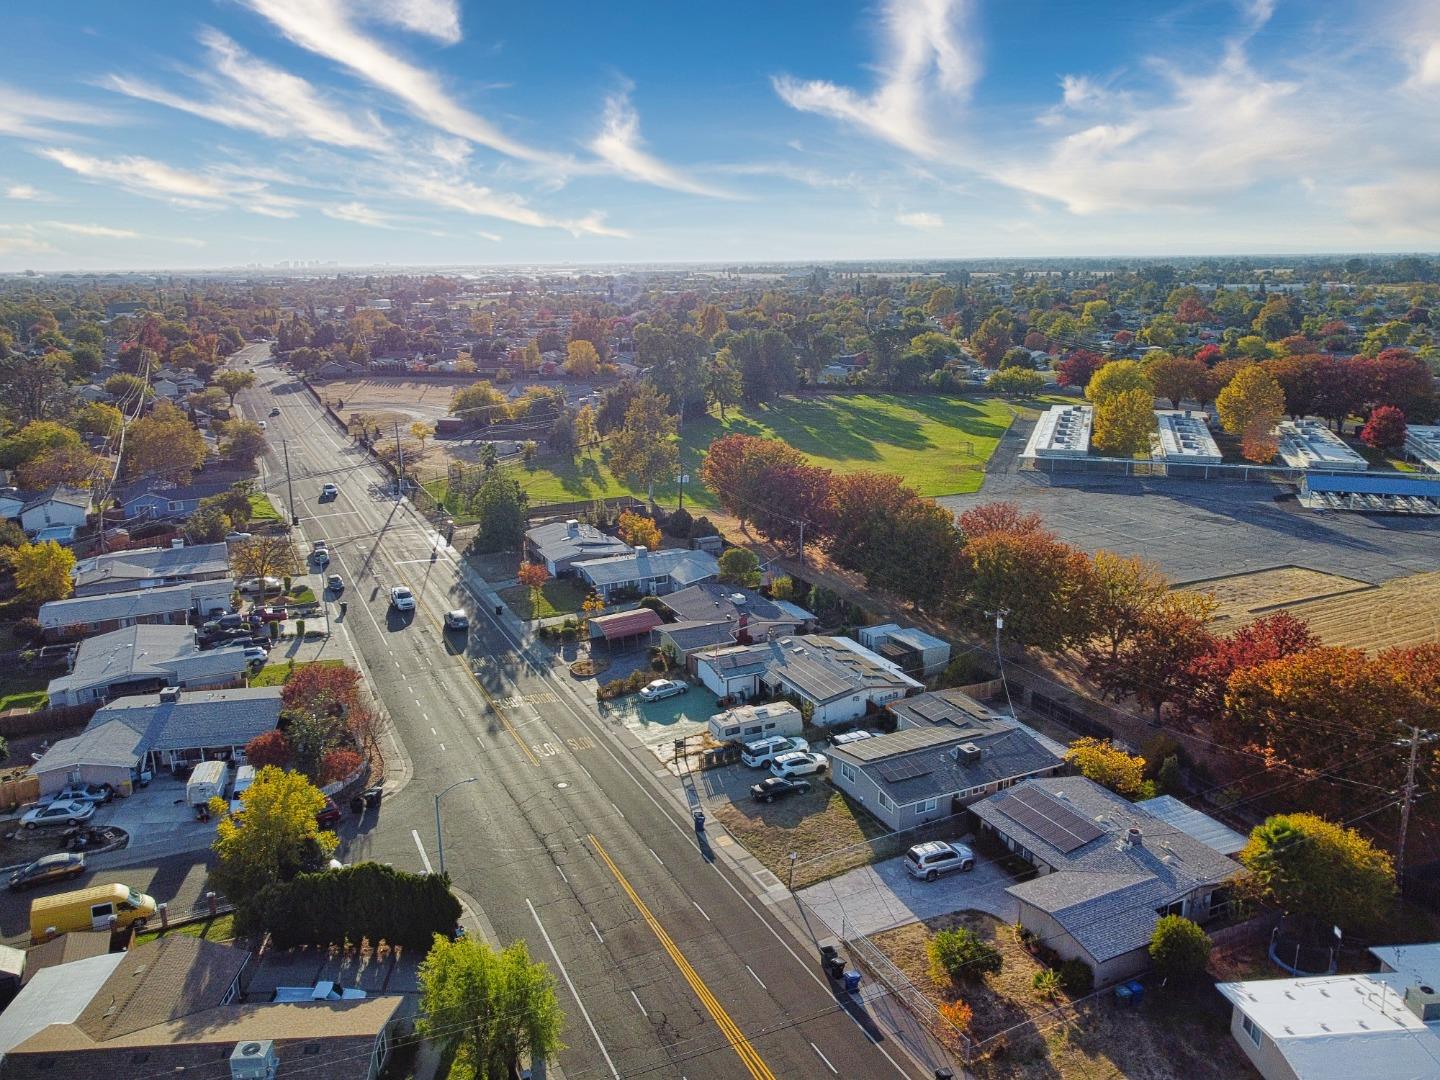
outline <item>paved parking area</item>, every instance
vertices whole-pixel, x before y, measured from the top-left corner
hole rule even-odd
[[[671,743],[674,739],[698,735],[707,730],[709,717],[720,711],[715,696],[702,686],[692,685],[687,693],[656,702],[644,702],[635,694],[606,703],[604,712],[611,718],[619,719],[649,748],[667,761],[672,757]],[[608,671],[602,678],[612,677]]]
[[[108,805],[98,808],[93,820],[94,825],[112,825],[125,830],[129,837],[127,851],[142,855],[145,848],[162,848],[168,852],[206,848],[214,841],[216,822],[200,822],[185,801],[185,782],[167,773],[158,773],[147,788],[138,788],[128,797],[114,799]]]
[[[961,910],[972,909],[986,912],[1010,924],[1018,918],[1018,903],[1003,890],[1014,881],[993,862],[978,858],[974,871],[953,873],[932,882],[913,879],[905,870],[902,858],[894,858],[859,868],[799,891],[797,895],[839,935],[872,934],[892,927]]]

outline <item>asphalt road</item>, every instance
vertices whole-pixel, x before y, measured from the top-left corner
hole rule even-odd
[[[848,1077],[925,1076],[894,1047],[866,1033],[819,978],[817,965],[722,863],[705,858],[681,812],[612,740],[596,710],[545,664],[531,662],[521,645],[467,592],[454,559],[410,506],[396,502],[365,455],[340,434],[301,385],[270,364],[259,363],[259,385],[239,398],[246,416],[268,419],[270,445],[264,487],[300,516],[299,541],[329,540],[333,572],[344,576],[349,614],[333,626],[351,639],[413,762],[413,778],[350,844],[345,858],[371,858],[411,870],[439,868],[434,795],[459,782],[444,800],[445,866],[458,888],[475,898],[503,943],[519,940],[555,970],[567,1019],[560,1062],[567,1077]],[[474,628],[467,640],[444,633],[440,616],[455,606],[471,611]],[[407,584],[419,599],[418,611],[402,615],[388,607],[388,588]],[[339,485],[340,497],[322,505],[318,492],[325,481]]]

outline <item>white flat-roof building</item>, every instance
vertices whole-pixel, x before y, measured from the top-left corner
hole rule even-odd
[[[1258,980],[1217,984],[1217,990],[1233,1003],[1231,1034],[1265,1080],[1353,1080],[1360,1076],[1436,1080],[1440,1075],[1440,996],[1433,987],[1440,984],[1440,949],[1433,943],[1371,948],[1384,969],[1376,973],[1290,979]]]
[[[1286,464],[1293,468],[1327,471],[1364,471],[1369,466],[1364,458],[1345,443],[1322,421],[1307,418],[1296,421],[1283,421],[1276,426],[1275,432],[1278,442],[1278,454]]]
[[[1424,471],[1440,472],[1440,425],[1409,425],[1407,429],[1404,450],[1405,454],[1418,463]]]
[[[1088,454],[1093,420],[1093,408],[1087,405],[1062,405],[1054,405],[1041,416],[1030,436],[1022,456],[1053,459],[1085,458]]]
[[[1207,413],[1196,410],[1154,410],[1157,423],[1157,448],[1152,456],[1169,463],[1219,464],[1223,461],[1220,451],[1209,429]]]

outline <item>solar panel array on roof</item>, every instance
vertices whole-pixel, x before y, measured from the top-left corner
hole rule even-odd
[[[1005,814],[1062,852],[1069,853],[1103,835],[1103,831],[1092,821],[1063,804],[1043,791],[1030,785],[1008,793],[996,800],[996,806]]]
[[[942,699],[933,698],[926,700],[918,700],[909,704],[912,710],[930,722],[940,722],[951,718],[955,712],[954,707]]]
[[[933,771],[931,765],[920,756],[915,756],[891,762],[883,762],[877,765],[877,769],[888,782],[895,783],[925,775]]]

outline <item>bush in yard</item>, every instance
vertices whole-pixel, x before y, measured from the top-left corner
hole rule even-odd
[[[356,751],[347,749],[335,749],[326,753],[322,759],[319,774],[320,784],[325,785],[342,780],[352,775],[362,765],[362,758]]]
[[[293,749],[285,735],[277,729],[262,734],[252,739],[245,747],[246,762],[258,769],[268,765],[284,768],[292,762],[294,756]]]
[[[639,607],[662,613],[664,608],[662,602],[657,596],[645,596],[639,602]]]
[[[670,514],[664,525],[665,533],[678,539],[686,539],[690,537],[694,521],[691,513],[683,508],[679,508],[674,513]]]
[[[1046,968],[1035,973],[1032,979],[1032,988],[1045,999],[1052,999],[1058,995],[1063,985],[1063,981],[1060,972],[1053,968]]]
[[[1058,969],[1061,984],[1066,993],[1074,997],[1084,997],[1093,990],[1094,982],[1093,969],[1083,961],[1076,958],[1063,961]]]
[[[1181,982],[1192,981],[1204,975],[1212,943],[1204,930],[1195,923],[1183,917],[1171,915],[1162,917],[1157,923],[1149,947],[1150,957],[1163,977]]]
[[[357,944],[363,940],[422,950],[428,947],[436,933],[448,938],[462,912],[459,902],[450,892],[446,878],[433,874],[413,874],[368,861],[344,868],[296,875],[291,881],[269,888],[264,898],[262,921],[277,948],[290,948],[303,945]]]
[[[941,1016],[961,1032],[967,1032],[973,1019],[973,1008],[962,1000],[939,1003],[937,1010]]]
[[[964,978],[977,978],[981,975],[998,973],[1002,969],[1003,961],[999,952],[968,929],[958,928],[937,932],[927,945],[932,977],[939,981],[949,980],[958,981]]]
[[[12,633],[18,640],[35,643],[42,637],[43,632],[37,619],[29,616],[17,619],[12,626]]]

